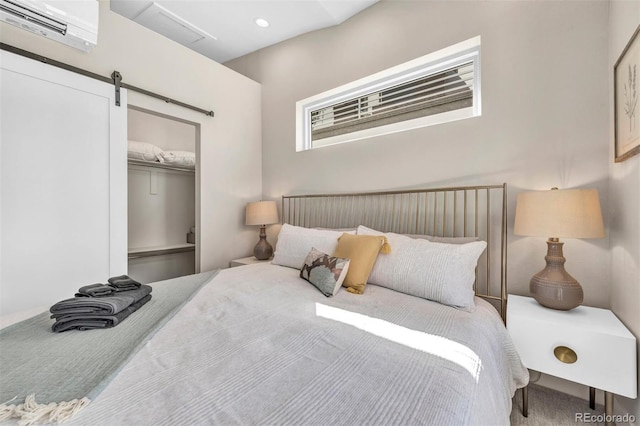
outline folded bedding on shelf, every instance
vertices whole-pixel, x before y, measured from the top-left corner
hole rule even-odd
[[[147,161],[158,162],[162,163],[164,161],[162,155],[162,149],[155,145],[150,143],[130,140],[128,141],[127,154],[128,158]]]
[[[164,163],[167,164],[191,168],[195,167],[196,160],[196,156],[194,152],[186,151],[170,150],[166,150],[161,153]]]
[[[115,327],[117,325],[150,300],[153,295],[147,294],[146,296],[113,315],[95,314],[69,314],[55,317],[56,321],[52,326],[53,332],[61,332],[73,329],[82,330],[99,329]]]

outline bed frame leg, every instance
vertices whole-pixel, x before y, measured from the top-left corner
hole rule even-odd
[[[522,388],[522,404],[523,402],[522,409],[522,414],[524,417],[528,417],[528,385]]]
[[[605,391],[604,393],[605,399],[605,424],[606,426],[610,426],[616,424],[612,421],[612,417],[614,412],[614,404],[613,393]]]

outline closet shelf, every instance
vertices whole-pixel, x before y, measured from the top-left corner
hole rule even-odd
[[[156,168],[168,170],[177,171],[195,174],[195,169],[165,164],[163,163],[149,161],[132,159],[127,159],[128,165],[141,166]]]
[[[179,244],[174,244],[161,246],[129,248],[128,253],[128,259],[134,259],[148,257],[165,255],[179,253],[191,252],[195,251],[195,244],[187,243],[183,243]]]

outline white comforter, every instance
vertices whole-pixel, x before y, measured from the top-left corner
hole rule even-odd
[[[93,402],[68,424],[90,425],[265,424],[307,425],[352,424],[453,424],[508,424],[512,396],[516,388],[527,383],[528,373],[521,363],[496,310],[478,298],[475,312],[469,313],[376,286],[368,286],[362,296],[340,291],[336,297],[327,298],[307,282],[299,278],[297,270],[268,264],[260,264],[223,270],[161,330],[144,347]]]

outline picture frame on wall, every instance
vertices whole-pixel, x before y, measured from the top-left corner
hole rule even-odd
[[[614,151],[615,163],[624,161],[640,152],[640,35],[640,25],[636,30],[614,66],[614,139],[615,146]]]

